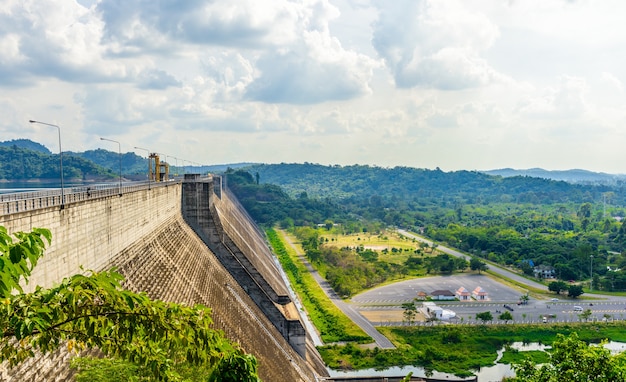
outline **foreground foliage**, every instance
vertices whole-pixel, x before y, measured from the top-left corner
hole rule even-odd
[[[221,381],[252,382],[259,382],[255,370],[257,364],[253,356],[244,354],[240,349],[228,355],[219,364],[217,368],[211,365],[193,365],[186,363],[172,365],[173,369],[183,382],[217,382]],[[75,378],[76,382],[117,382],[121,381],[142,382],[154,381],[152,373],[147,367],[116,358],[106,358],[74,357],[71,362],[71,367],[77,371]]]
[[[65,279],[58,285],[49,289],[38,287],[31,293],[24,293],[19,281],[27,280],[45,248],[44,238],[50,244],[51,236],[49,229],[36,229],[29,233],[16,233],[13,240],[4,227],[0,227],[0,325],[0,361],[7,361],[12,367],[39,352],[47,353],[66,345],[69,351],[98,348],[104,355],[121,359],[138,365],[148,371],[152,380],[179,380],[180,376],[173,366],[186,363],[190,365],[207,365],[215,367],[217,381],[220,373],[228,374],[231,381],[256,381],[256,360],[242,352],[227,340],[220,331],[212,329],[211,309],[200,305],[191,307],[151,300],[144,294],[127,291],[121,287],[122,276],[114,271],[78,274]],[[233,373],[239,377],[231,379]]]
[[[561,381],[580,382],[596,381],[601,382],[617,382],[626,380],[626,354],[622,353],[615,355],[601,345],[589,345],[579,339],[575,332],[566,337],[560,334],[552,346],[553,350],[550,354],[550,358],[548,362],[539,366],[534,361],[526,360],[514,365],[517,377],[513,381],[536,382],[557,382]]]

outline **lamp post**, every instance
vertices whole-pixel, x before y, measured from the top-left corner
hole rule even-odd
[[[33,120],[29,120],[29,123],[38,124],[40,124],[57,128],[58,132],[59,149],[60,165],[60,170],[61,192],[61,209],[65,208],[64,207],[64,189],[63,166],[62,148],[61,143],[61,133],[60,128],[58,125],[37,121]]]
[[[174,156],[169,156],[175,160],[175,164],[170,168],[171,173],[174,178],[177,174],[177,158]]]
[[[593,288],[593,255],[590,255],[590,290],[591,292]]]
[[[144,150],[148,153],[147,157],[148,161],[148,180],[149,190],[151,187],[151,178],[150,174],[151,170],[151,165],[150,150],[148,150],[148,149],[135,146],[134,148],[137,149]]]
[[[118,141],[100,137],[101,140],[113,142],[118,144],[119,162],[119,194],[121,197],[122,193],[122,162],[121,149],[121,145]]]
[[[178,162],[179,158],[172,156],[175,160],[176,168],[175,166],[176,170],[176,175],[179,175],[178,171],[180,170],[178,164]]]

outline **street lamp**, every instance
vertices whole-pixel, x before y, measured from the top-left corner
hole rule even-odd
[[[29,120],[29,123],[46,125],[47,126],[56,127],[58,131],[59,150],[60,164],[60,170],[61,192],[61,209],[65,208],[64,207],[64,189],[63,166],[62,148],[61,143],[61,133],[60,128],[58,125],[37,121],[33,120]]]
[[[119,162],[119,194],[121,197],[122,193],[122,161],[121,150],[121,146],[120,142],[111,139],[103,138],[101,136],[100,140],[108,141],[113,142],[118,144]]]
[[[185,161],[183,158],[183,174],[186,174],[187,172],[187,166],[185,165]],[[189,162],[188,159],[187,162]]]
[[[148,180],[149,190],[151,187],[151,175],[150,177],[151,169],[151,165],[150,150],[148,150],[148,149],[135,146],[134,148],[136,149],[145,150],[148,154],[147,158],[148,160]]]
[[[178,162],[179,158],[172,156],[175,160],[176,175],[179,175],[178,171],[180,170],[178,164]],[[184,164],[184,161],[183,162]]]
[[[593,288],[593,255],[590,255],[590,290],[591,292]]]

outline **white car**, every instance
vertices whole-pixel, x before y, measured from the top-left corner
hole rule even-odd
[[[552,298],[551,301],[553,302],[557,302],[560,300],[557,298]]]

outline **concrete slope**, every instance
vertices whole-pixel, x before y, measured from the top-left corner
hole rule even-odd
[[[165,223],[162,227],[120,253],[111,264],[118,267],[127,278],[126,286],[131,290],[144,291],[153,298],[188,304],[200,303],[212,308],[215,327],[224,331],[227,337],[239,343],[247,351],[255,355],[259,361],[260,377],[265,381],[316,381],[316,376],[310,364],[304,361],[281,336],[245,292],[235,281],[188,225],[179,216]],[[325,369],[318,371],[326,374]]]

